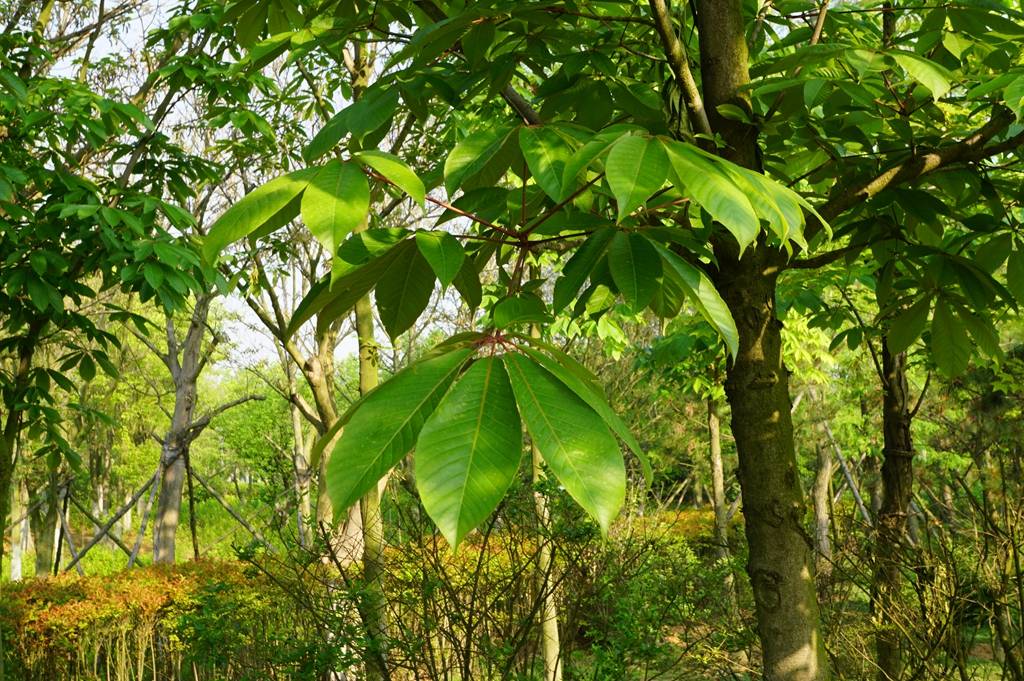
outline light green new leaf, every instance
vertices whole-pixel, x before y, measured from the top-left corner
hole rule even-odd
[[[519,466],[523,448],[521,424],[511,386],[503,364],[496,358],[488,357],[477,360],[453,386],[424,425],[416,444],[415,467],[417,488],[425,509],[453,548],[471,531],[493,512],[513,481]]]
[[[669,163],[663,147],[657,139],[630,135],[621,138],[612,146],[605,163],[605,170],[608,182],[618,206],[618,222],[646,202],[648,198],[662,187],[668,177]]]
[[[561,182],[562,186],[562,193],[558,200],[561,201],[567,199],[578,187],[578,180],[583,179],[584,171],[598,158],[609,150],[612,145],[627,133],[640,130],[634,126],[628,126],[620,125],[609,128],[596,135],[579,149],[575,151],[565,165]]]
[[[423,182],[407,164],[396,156],[376,150],[364,150],[353,155],[354,159],[371,167],[407,194],[422,207],[424,203],[426,190]]]
[[[486,169],[494,157],[502,150],[514,128],[510,126],[501,126],[494,128],[482,130],[467,136],[453,148],[446,160],[444,168],[445,187],[448,193],[452,194],[468,180],[476,176]]]
[[[553,474],[583,509],[596,520],[605,534],[623,504],[626,484],[625,465],[617,443],[598,414],[566,385],[522,354],[510,353],[503,356],[521,416],[532,439]]]
[[[323,166],[304,191],[301,201],[301,214],[308,229],[332,256],[336,254],[338,248],[347,235],[362,224],[367,219],[370,200],[369,187],[366,177],[358,166],[333,159]]]
[[[934,100],[938,100],[950,91],[951,85],[950,81],[952,77],[948,70],[936,63],[924,57],[911,52],[895,52],[890,54],[895,60],[911,77],[929,90]]]
[[[684,260],[663,246],[656,245],[663,259],[665,276],[674,276],[676,282],[681,285],[691,301],[701,314],[717,331],[725,343],[731,355],[735,358],[738,352],[739,340],[737,327],[728,307],[706,274],[700,269]]]
[[[936,304],[931,326],[931,347],[933,357],[939,369],[946,375],[951,377],[961,374],[967,367],[971,352],[971,345],[964,327],[953,314],[949,304],[940,299]]]
[[[331,150],[346,135],[350,133],[358,140],[369,133],[380,128],[391,120],[399,101],[399,92],[397,88],[372,89],[358,100],[340,111],[328,121],[322,129],[317,133],[303,152],[304,159],[308,162],[316,160]]]
[[[447,288],[452,283],[462,267],[466,256],[465,251],[456,238],[447,232],[431,231],[427,232],[417,232],[415,237],[417,246],[420,252],[432,268],[443,288]]]
[[[538,186],[551,198],[556,201],[560,200],[562,193],[563,172],[573,153],[564,138],[551,128],[541,126],[539,127],[522,127],[519,131],[519,144],[528,167]]]
[[[915,303],[905,310],[890,323],[885,339],[891,353],[897,354],[906,350],[917,340],[924,331],[927,325],[929,312],[931,307],[931,298],[925,297]]]
[[[755,241],[760,231],[760,222],[748,198],[726,171],[680,142],[666,142],[665,146],[672,168],[671,179],[681,193],[690,198],[733,234],[742,249]]]
[[[575,252],[562,269],[562,274],[555,283],[553,297],[553,308],[555,312],[562,310],[576,295],[593,270],[597,262],[605,252],[617,231],[610,228],[599,228],[593,232]]]
[[[207,260],[212,262],[226,246],[247,236],[272,220],[280,225],[297,216],[299,206],[292,201],[303,192],[319,169],[307,168],[278,177],[252,191],[234,204],[214,222],[204,240],[203,247],[203,255]],[[284,209],[294,210],[294,214],[282,221],[277,214]]]
[[[344,513],[412,449],[426,420],[434,410],[469,356],[473,353],[473,349],[462,349],[417,363],[400,372],[364,397],[350,417],[327,463],[326,488],[337,515]]]
[[[608,264],[614,282],[634,311],[640,311],[649,304],[659,285],[658,280],[662,272],[661,262],[657,250],[649,240],[635,232],[617,232],[608,250]]]
[[[392,339],[409,329],[426,307],[434,288],[435,276],[433,270],[418,248],[408,248],[398,253],[378,282],[375,297],[381,323]]]

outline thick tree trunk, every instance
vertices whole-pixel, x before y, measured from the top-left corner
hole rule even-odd
[[[738,356],[729,368],[725,387],[732,413],[731,425],[739,456],[739,473],[749,554],[747,569],[755,599],[757,627],[762,647],[764,678],[768,681],[819,681],[829,677],[819,626],[811,540],[804,528],[806,504],[801,486],[794,443],[787,370],[782,361],[781,322],[776,318],[775,301],[776,268],[779,256],[762,245],[738,261],[722,260],[717,284],[735,319],[740,337]]]
[[[24,394],[29,384],[33,358],[35,352],[39,328],[33,325],[29,327],[26,335],[18,345],[18,358],[10,391],[4,391],[5,402],[1,411],[5,415],[0,432],[0,574],[2,574],[4,551],[3,537],[6,532],[16,461],[16,456],[24,415]]]
[[[11,546],[10,577],[11,581],[20,581],[22,577],[22,561],[28,538],[28,523],[27,518],[22,518],[19,522],[13,523],[11,527],[10,538]],[[27,494],[23,485],[19,484],[15,486],[11,511],[12,520],[24,513],[27,506]]]
[[[196,397],[196,388],[195,381],[180,383],[176,391],[174,412],[171,426],[164,440],[161,450],[161,458],[164,465],[160,483],[156,519],[154,527],[153,546],[154,564],[173,564],[175,560],[175,549],[177,532],[180,520],[180,512],[186,473],[185,458],[185,449],[190,445],[189,434]]]
[[[913,445],[911,435],[912,418],[906,371],[906,353],[892,354],[884,341],[882,345],[883,421],[883,461],[881,469],[882,489],[881,506],[877,517],[873,587],[873,609],[879,629],[876,635],[876,650],[879,681],[894,681],[901,676],[903,663],[898,621],[900,579],[900,559],[913,487]]]
[[[707,403],[708,413],[707,418],[709,438],[710,459],[712,479],[712,499],[715,518],[716,555],[720,560],[729,558],[728,531],[728,510],[725,497],[724,470],[721,443],[720,418],[717,405],[714,399],[708,398]]]

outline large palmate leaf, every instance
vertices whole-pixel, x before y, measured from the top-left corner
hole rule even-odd
[[[523,450],[521,425],[510,383],[502,362],[492,357],[477,360],[450,390],[424,425],[416,445],[416,483],[424,507],[453,548],[494,510],[515,478]]]
[[[567,386],[526,356],[518,353],[510,353],[503,356],[521,416],[532,439],[553,474],[582,508],[596,520],[605,534],[623,504],[626,482],[624,461],[618,445],[599,415]]]
[[[213,261],[226,246],[247,236],[272,221],[279,226],[298,215],[299,205],[294,201],[306,188],[319,169],[309,168],[289,173],[274,179],[250,192],[221,215],[211,226],[203,244],[203,253],[207,260]],[[289,213],[286,218],[279,218],[277,214],[287,209]]]
[[[620,138],[609,151],[605,164],[607,179],[617,203],[619,221],[644,204],[650,196],[660,189],[665,182],[669,171],[669,163],[664,149],[659,141],[653,138],[631,135]]]
[[[649,240],[635,232],[619,232],[615,236],[608,250],[608,264],[613,280],[625,299],[636,312],[646,307],[653,297],[658,287],[661,274],[661,262],[658,252]]]
[[[426,420],[436,407],[465,362],[473,352],[473,348],[463,348],[415,364],[400,372],[367,395],[349,419],[327,463],[326,488],[337,514],[343,513],[384,476],[413,446]]]
[[[306,226],[328,253],[334,255],[345,237],[363,223],[367,218],[370,200],[369,186],[366,177],[358,166],[336,160],[326,163],[309,183],[301,198],[301,213]]]

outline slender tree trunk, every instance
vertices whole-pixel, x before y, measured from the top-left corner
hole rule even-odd
[[[10,574],[11,581],[20,581],[22,577],[22,560],[28,535],[27,518],[22,518],[19,522],[12,524],[10,536],[11,547]],[[23,485],[19,484],[15,486],[11,513],[12,519],[25,512],[27,505],[27,494]]]
[[[817,569],[819,577],[826,577],[831,571],[832,552],[830,531],[831,525],[830,503],[831,499],[831,482],[833,465],[830,447],[819,442],[815,442],[817,468],[813,490],[813,499],[815,522],[815,547],[818,557]]]
[[[383,681],[390,678],[387,663],[387,622],[385,597],[382,584],[384,552],[383,522],[381,512],[380,496],[387,479],[386,475],[382,484],[373,486],[360,500],[360,511],[362,519],[363,575],[367,594],[364,621],[371,639],[371,650],[366,661],[367,681]],[[355,312],[359,354],[359,378],[360,394],[364,395],[375,388],[379,383],[377,354],[378,350],[374,337],[373,316],[369,298],[364,296],[356,303]]]
[[[884,341],[882,347],[883,419],[883,461],[881,469],[882,487],[881,507],[877,517],[873,585],[873,609],[879,628],[875,638],[879,681],[895,681],[901,677],[903,666],[901,639],[897,624],[901,581],[900,574],[900,559],[913,487],[913,445],[911,435],[911,408],[906,372],[906,353],[892,354]]]
[[[715,518],[716,557],[721,561],[728,561],[731,556],[728,533],[729,510],[725,494],[725,480],[721,441],[721,427],[719,406],[713,398],[708,398],[707,403],[708,412],[707,418],[712,479],[712,499]],[[731,569],[726,574],[723,585],[728,596],[730,613],[735,617],[739,615],[734,574]]]
[[[766,681],[820,681],[829,677],[820,631],[811,540],[804,528],[806,505],[799,477],[791,417],[788,372],[782,361],[781,323],[775,314],[775,255],[762,245],[746,254],[740,262],[723,260],[717,284],[737,323],[740,339],[738,356],[729,368],[725,387],[732,413],[731,425],[739,456],[739,472],[749,556],[747,567],[755,601],[758,634],[761,640],[764,674]]]

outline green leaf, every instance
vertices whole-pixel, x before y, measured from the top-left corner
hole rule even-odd
[[[417,248],[407,248],[399,252],[389,265],[377,284],[375,296],[381,323],[392,339],[397,337],[412,326],[426,307],[434,288],[435,276],[430,265]]]
[[[563,268],[561,275],[555,284],[553,298],[553,308],[555,312],[561,311],[576,295],[593,270],[599,259],[603,256],[614,236],[618,233],[616,229],[600,228],[593,232],[576,251]]]
[[[938,100],[950,91],[951,86],[950,81],[953,75],[942,66],[926,58],[911,52],[894,52],[890,54],[895,60],[911,77],[929,90],[934,100]]]
[[[417,488],[424,507],[453,548],[471,531],[493,512],[515,478],[523,451],[522,428],[511,386],[503,364],[493,356],[477,360],[454,385],[424,425],[416,444],[415,467]]]
[[[605,169],[608,181],[618,206],[618,222],[644,204],[650,196],[660,189],[668,176],[669,164],[664,148],[657,139],[630,135],[619,139],[611,149],[606,160]]]
[[[78,371],[83,380],[90,382],[95,378],[96,372],[96,367],[92,358],[88,354],[83,354],[78,365]]]
[[[465,250],[455,237],[446,232],[429,231],[427,232],[417,232],[415,237],[417,246],[420,252],[430,265],[445,290],[455,279],[465,262]]]
[[[634,311],[640,311],[649,304],[659,285],[658,280],[662,272],[661,262],[658,252],[652,243],[640,234],[633,232],[618,232],[612,241],[608,253],[608,264],[613,280],[626,300]]]
[[[1007,286],[1010,290],[1020,305],[1024,305],[1024,252],[1018,248],[1013,250],[1009,255],[1006,268],[1006,278]]]
[[[548,323],[551,319],[541,298],[533,293],[523,293],[519,295],[505,298],[496,303],[491,314],[494,325],[498,328],[506,328],[517,323]]]
[[[760,222],[749,200],[742,190],[738,188],[725,171],[721,170],[716,164],[678,142],[665,143],[672,169],[671,179],[680,192],[694,201],[733,234],[742,249],[755,241],[760,231]]]
[[[929,312],[931,307],[931,298],[924,297],[905,310],[890,323],[885,339],[891,353],[896,354],[906,351],[920,336],[924,331],[927,325]]]
[[[519,144],[528,167],[538,186],[551,198],[556,202],[560,200],[562,193],[562,182],[564,169],[573,152],[561,135],[549,127],[540,126],[538,127],[522,127],[519,131]]]
[[[326,475],[326,488],[337,515],[345,512],[374,485],[413,447],[424,423],[436,407],[473,350],[462,349],[414,364],[396,375],[365,396],[349,418],[327,464]]]
[[[271,221],[283,224],[297,215],[299,206],[293,202],[306,188],[319,169],[309,168],[292,172],[274,179],[250,192],[221,215],[210,228],[203,244],[203,254],[208,261],[213,262],[221,251],[228,245],[245,237]],[[278,213],[287,208],[291,216],[282,223]]]
[[[514,129],[511,125],[482,130],[470,135],[457,144],[448,155],[444,167],[444,179],[447,192],[452,195],[457,188],[470,189],[465,184],[486,171],[491,162],[507,143]],[[482,184],[489,184],[500,177],[500,173],[493,178],[489,177],[480,179]]]
[[[1006,104],[1016,115],[1018,121],[1024,120],[1024,75],[1021,75],[1007,85],[1004,91],[1004,97]]]
[[[404,241],[364,263],[352,267],[340,275],[332,282],[333,274],[326,276],[312,286],[295,310],[284,333],[288,339],[304,324],[315,316],[319,315],[318,327],[325,328],[338,318],[349,313],[357,301],[369,292],[386,272],[392,263],[402,252],[416,249],[411,241]]]
[[[390,121],[398,104],[399,95],[398,88],[373,89],[367,92],[358,100],[339,112],[317,133],[303,152],[303,158],[308,162],[313,162],[335,147],[345,135],[350,134],[358,141],[370,133],[376,131]]]
[[[677,283],[681,285],[691,301],[701,314],[716,330],[725,343],[733,358],[737,356],[739,343],[738,330],[728,307],[708,277],[704,272],[661,245],[656,245],[663,259],[665,276],[674,276]]]
[[[597,384],[597,379],[583,367],[574,362],[570,365],[562,363],[559,356],[547,354],[530,347],[523,347],[519,349],[563,383],[593,409],[616,436],[620,438],[638,458],[646,484],[651,485],[653,473],[649,459],[628,426],[610,406],[603,391]],[[582,377],[577,373],[582,370],[588,375]],[[564,353],[559,354],[564,357]]]
[[[335,256],[340,245],[347,235],[367,220],[370,200],[369,186],[366,177],[358,166],[333,159],[322,167],[306,188],[301,199],[301,214],[309,230],[331,255]]]
[[[959,317],[977,348],[986,355],[995,359],[1002,355],[1002,351],[998,332],[991,319],[985,316],[968,311],[963,311]]]
[[[971,352],[971,345],[963,326],[954,316],[950,307],[944,300],[940,299],[936,304],[931,326],[931,344],[932,354],[938,367],[945,375],[952,377],[960,374],[967,368]]]
[[[567,162],[563,171],[562,184],[562,193],[558,200],[561,201],[567,199],[577,188],[579,176],[599,157],[608,151],[622,136],[636,129],[631,126],[615,126],[601,132],[574,153]]]
[[[468,306],[471,310],[475,310],[481,305],[483,293],[478,271],[472,258],[467,257],[464,261],[458,273],[453,281],[454,286]]]
[[[426,190],[422,181],[406,163],[394,155],[375,150],[364,150],[353,155],[354,159],[367,165],[374,169],[407,194],[420,206],[424,206]]]
[[[563,383],[521,353],[510,353],[503,356],[521,416],[532,439],[553,474],[582,508],[596,520],[606,535],[625,498],[626,474],[621,451],[599,415],[584,401]]]

